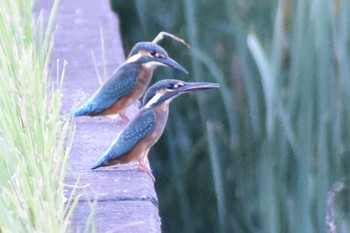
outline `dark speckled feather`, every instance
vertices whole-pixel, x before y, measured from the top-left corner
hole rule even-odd
[[[156,115],[152,109],[145,109],[139,113],[136,118],[132,121],[123,129],[114,142],[92,169],[94,169],[98,167],[103,166],[104,163],[112,161],[117,159],[123,155],[127,153],[141,140],[152,130],[155,123],[155,119]]]
[[[141,66],[140,64],[130,63],[126,63],[117,70],[113,74],[109,80],[93,95],[86,103],[75,111],[74,115],[77,116],[89,115],[90,116],[96,115],[112,106],[116,102],[121,98],[125,96],[131,92],[137,81],[138,76],[140,72]]]

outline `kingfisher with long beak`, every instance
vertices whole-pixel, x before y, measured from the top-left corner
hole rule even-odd
[[[186,82],[179,80],[169,79],[160,81],[151,86],[146,93],[143,99],[143,107],[139,110],[134,119],[130,121],[120,133],[112,144],[98,161],[91,169],[118,164],[132,162],[139,162],[139,170],[146,172],[151,177],[153,181],[155,180],[150,170],[145,164],[150,149],[158,140],[161,136],[167,123],[169,111],[169,105],[171,101],[182,94],[207,89],[217,88],[220,86],[216,83],[200,82]]]
[[[119,114],[124,122],[128,122],[129,120],[125,114],[126,108],[142,97],[146,90],[150,82],[153,75],[153,71],[159,66],[168,66],[188,74],[188,71],[180,65],[174,60],[168,56],[167,52],[161,47],[154,43],[150,42],[139,42],[132,49],[127,59],[96,92],[91,98],[74,112],[74,116],[98,116]]]

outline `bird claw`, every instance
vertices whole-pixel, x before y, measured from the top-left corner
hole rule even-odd
[[[149,176],[152,180],[154,184],[155,181],[155,178],[150,170],[144,163],[140,161],[139,165],[138,170],[144,172],[149,175]]]
[[[121,118],[123,123],[125,124],[129,123],[130,120],[129,119],[126,115],[125,113],[120,113],[119,115]]]

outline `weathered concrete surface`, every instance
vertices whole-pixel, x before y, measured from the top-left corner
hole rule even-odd
[[[82,195],[72,220],[72,232],[83,232],[86,221],[91,213],[90,210],[91,202],[97,201],[96,209],[94,214],[97,232],[160,232],[160,221],[158,211],[157,199],[153,183],[147,174],[138,171],[135,164],[104,168],[93,171],[89,169],[100,157],[113,141],[121,128],[121,123],[120,119],[77,117],[74,141],[69,160],[69,171],[66,181],[68,185],[75,185],[78,179],[80,188],[76,190],[75,195]],[[70,113],[73,107],[78,107],[74,103],[79,99],[89,97],[100,85],[98,81],[92,57],[93,52],[99,72],[103,77],[103,71],[100,30],[102,27],[105,49],[105,55],[107,73],[109,74],[124,61],[124,55],[121,44],[116,16],[110,11],[109,1],[81,0],[61,0],[56,18],[56,23],[55,43],[52,56],[52,66],[55,71],[57,58],[63,65],[63,60],[67,61],[65,80],[63,88],[63,106],[62,110],[64,114]],[[41,9],[49,12],[53,1],[41,0],[37,2],[36,10]],[[126,112],[130,115],[135,113],[137,107],[133,106]],[[71,192],[69,188],[67,195]]]

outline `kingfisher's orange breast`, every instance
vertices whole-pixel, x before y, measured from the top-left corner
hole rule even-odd
[[[117,114],[121,112],[124,112],[127,108],[128,107],[142,97],[142,96],[145,92],[152,78],[153,72],[153,70],[146,69],[144,66],[142,66],[135,86],[130,93],[126,95],[121,98],[110,107],[107,109],[99,113],[98,115],[108,115]]]
[[[126,163],[135,161],[135,162],[142,158],[143,159],[146,157],[149,150],[159,139],[163,132],[167,122],[169,110],[169,106],[168,103],[164,103],[155,107],[154,110],[156,114],[155,123],[151,131],[147,135],[147,136],[142,139],[127,153],[119,157],[114,163]]]

